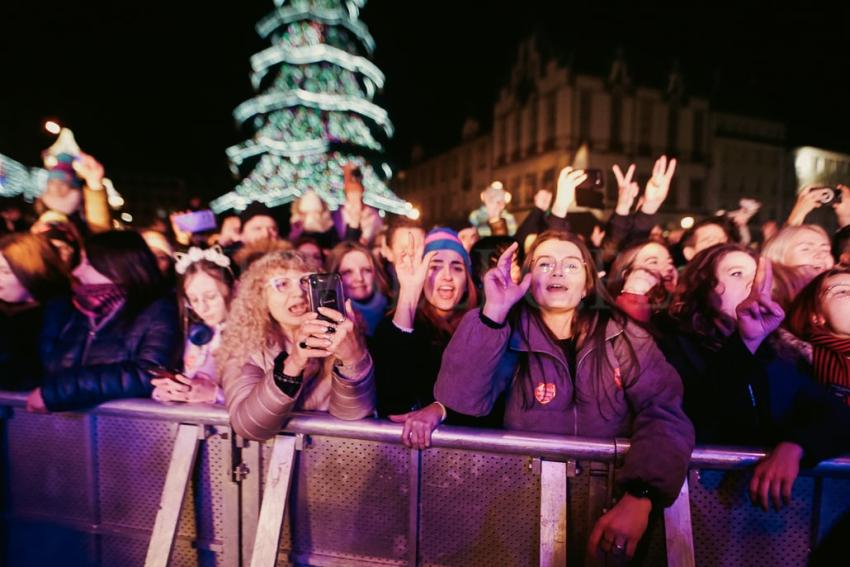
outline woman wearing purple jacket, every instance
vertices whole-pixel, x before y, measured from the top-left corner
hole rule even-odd
[[[599,519],[591,535],[589,552],[631,556],[646,528],[651,508],[671,505],[684,480],[694,442],[694,429],[682,409],[682,384],[675,370],[667,363],[649,334],[632,322],[614,305],[599,282],[590,253],[582,242],[566,232],[551,231],[541,234],[530,249],[524,267],[525,276],[518,285],[510,279],[510,266],[517,245],[509,247],[485,277],[485,304],[465,316],[446,349],[435,389],[435,398],[452,410],[469,415],[487,415],[502,392],[507,395],[504,425],[508,429],[597,438],[628,437],[632,446],[616,476],[622,495],[613,508]],[[427,444],[430,440],[429,428],[411,430],[411,444]],[[531,300],[521,301],[530,290]]]

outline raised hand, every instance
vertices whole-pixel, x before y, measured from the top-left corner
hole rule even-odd
[[[825,188],[812,185],[806,185],[801,190],[798,195],[794,206],[787,220],[787,224],[791,226],[796,226],[804,223],[807,216],[815,209],[821,206],[831,190],[829,188]]]
[[[507,318],[507,314],[514,305],[524,297],[531,284],[531,273],[527,274],[518,285],[511,279],[511,266],[518,247],[518,243],[512,243],[502,254],[499,258],[496,266],[488,271],[484,277],[485,304],[482,309],[482,313],[494,322],[501,323]]]
[[[785,316],[785,312],[779,304],[773,301],[771,296],[772,286],[772,266],[769,260],[763,257],[759,261],[755,277],[752,286],[750,295],[736,307],[738,329],[742,340],[751,353],[755,353],[763,340],[780,326]]]
[[[568,208],[575,200],[576,187],[587,179],[586,173],[582,170],[575,170],[571,167],[567,166],[560,172],[557,184],[557,189],[554,203],[552,207],[552,214],[562,218],[566,216]]]
[[[635,164],[631,164],[624,175],[619,166],[615,164],[612,168],[616,178],[618,186],[618,198],[615,210],[616,215],[626,216],[629,215],[635,200],[640,191],[639,184],[633,178],[636,168]]]
[[[423,256],[424,248],[424,242],[416,246],[412,234],[408,234],[408,242],[395,264],[396,275],[399,283],[399,294],[393,321],[397,327],[412,329],[416,310],[427,278],[429,265],[436,252],[432,251]]]
[[[677,163],[675,158],[668,160],[666,156],[662,155],[655,163],[652,176],[648,182],[645,191],[643,199],[642,211],[647,214],[652,214],[656,213],[667,197],[673,176],[675,172]]]
[[[622,293],[629,293],[639,295],[645,295],[662,281],[660,273],[654,272],[642,267],[639,267],[632,270],[627,277],[623,286]]]
[[[542,190],[538,190],[534,197],[534,203],[535,207],[539,209],[544,211],[548,211],[553,199],[553,196],[552,192],[544,189],[540,189]]]
[[[606,233],[604,229],[602,229],[600,225],[596,224],[593,228],[592,232],[590,236],[590,240],[592,244],[595,248],[600,248],[604,240]]]
[[[85,182],[90,189],[97,190],[102,189],[102,182],[104,175],[104,169],[102,165],[90,155],[86,154],[81,154],[79,158],[73,162],[73,168],[76,172]]]

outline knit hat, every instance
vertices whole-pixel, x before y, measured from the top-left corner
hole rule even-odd
[[[74,170],[73,167],[74,156],[67,153],[60,153],[55,156],[55,163],[48,172],[48,180],[57,179],[65,182],[74,188],[81,188],[81,181]]]
[[[241,224],[244,227],[248,221],[257,216],[266,216],[276,220],[276,219],[271,209],[265,204],[261,202],[255,201],[249,204],[242,212],[240,215]]]
[[[471,270],[471,261],[468,253],[458,236],[457,232],[449,228],[439,227],[430,231],[426,236],[425,241],[424,254],[434,251],[443,250],[451,250],[457,252],[462,258],[468,270]]]

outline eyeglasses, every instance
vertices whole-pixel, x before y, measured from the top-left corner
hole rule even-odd
[[[576,274],[582,270],[585,262],[576,257],[566,257],[561,260],[560,264],[562,271],[566,274]],[[542,273],[549,273],[555,270],[558,263],[553,257],[547,256],[541,256],[533,264],[534,269]]]
[[[296,290],[301,291],[308,291],[308,276],[303,276],[300,278],[294,278],[282,276],[277,276],[269,279],[266,285],[270,287],[279,293],[289,293]]]

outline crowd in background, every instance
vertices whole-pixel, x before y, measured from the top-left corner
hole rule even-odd
[[[628,437],[632,445],[618,475],[617,503],[597,522],[589,543],[595,551],[632,556],[653,510],[670,504],[679,493],[695,442],[770,446],[770,455],[756,467],[750,489],[754,501],[766,508],[788,502],[799,469],[850,450],[850,187],[803,187],[789,219],[764,219],[760,227],[751,226],[759,204],[745,199],[737,211],[699,220],[691,229],[667,231],[658,222],[658,212],[668,195],[677,162],[660,157],[645,187],[637,185],[635,166],[613,168],[619,185],[616,207],[588,235],[571,232],[569,211],[588,172],[564,168],[553,191],[539,190],[530,213],[519,223],[508,211],[505,188],[495,182],[482,193],[482,208],[472,213],[467,227],[426,227],[405,217],[385,216],[367,205],[355,170],[345,169],[345,204],[333,211],[312,191],[292,204],[288,234],[282,234],[276,212],[254,202],[239,214],[220,215],[216,229],[192,234],[175,225],[138,231],[111,229],[88,199],[97,199],[103,168],[93,160],[54,167],[33,223],[18,203],[3,205],[0,246],[0,389],[28,392],[27,409],[35,412],[74,411],[119,398],[149,398],[165,404],[201,403],[225,405],[238,435],[262,441],[276,435],[293,411],[325,411],[341,419],[384,418],[403,424],[402,443],[425,450],[441,423],[601,438]],[[313,274],[338,274],[346,301],[331,308],[311,305]],[[840,228],[833,236],[804,220],[818,207],[833,207]]]

